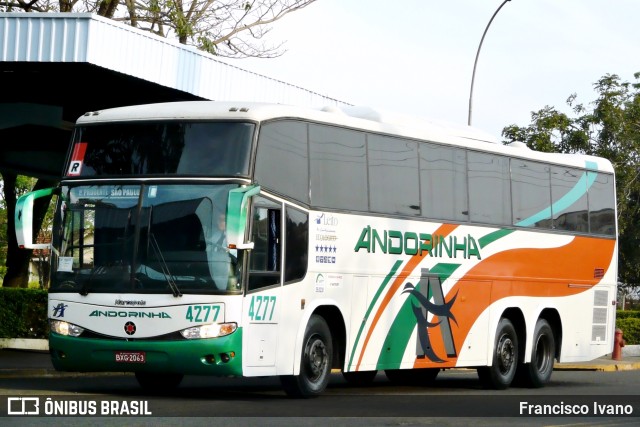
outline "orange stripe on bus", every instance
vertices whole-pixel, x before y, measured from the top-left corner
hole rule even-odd
[[[474,267],[452,287],[448,295],[459,294],[452,310],[458,325],[452,323],[451,328],[456,348],[459,353],[468,333],[480,314],[496,301],[511,296],[544,297],[564,297],[587,291],[601,281],[594,273],[595,268],[609,269],[614,251],[616,241],[581,237],[576,237],[568,244],[559,248],[536,249],[514,249],[492,255]],[[445,355],[444,345],[439,327],[435,327],[428,330],[432,337],[431,344],[436,354]],[[442,363],[435,363],[425,359],[415,359],[414,367],[454,367],[457,357]],[[569,287],[570,284],[583,285],[579,287]],[[438,322],[435,317],[431,322]],[[516,276],[517,280],[509,279]]]

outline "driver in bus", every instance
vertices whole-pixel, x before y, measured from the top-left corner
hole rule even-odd
[[[213,231],[210,239],[207,239],[206,252],[211,276],[217,288],[221,290],[236,289],[237,283],[237,279],[234,273],[233,262],[235,258],[229,249],[226,237],[226,218],[224,212],[218,212],[216,216],[216,226]]]

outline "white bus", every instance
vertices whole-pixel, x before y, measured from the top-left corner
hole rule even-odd
[[[314,397],[326,388],[332,369],[340,370],[349,382],[366,383],[382,370],[391,381],[427,384],[444,368],[473,367],[487,387],[506,388],[515,380],[538,388],[549,381],[555,362],[587,361],[611,352],[614,332],[617,264],[616,204],[613,167],[607,160],[588,156],[538,153],[519,144],[501,145],[468,128],[457,129],[392,119],[362,109],[320,110],[277,105],[210,102],[206,101],[134,106],[86,113],[77,122],[63,179],[57,188],[30,193],[19,200],[15,222],[20,246],[37,247],[32,240],[32,207],[35,198],[57,194],[48,313],[52,362],[59,371],[133,371],[143,388],[177,387],[184,375],[247,376],[280,376],[284,390],[291,396]]]

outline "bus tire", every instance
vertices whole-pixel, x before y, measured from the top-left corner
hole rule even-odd
[[[506,318],[502,318],[498,324],[494,347],[493,350],[492,365],[478,368],[478,375],[482,383],[489,388],[498,389],[505,389],[509,387],[515,376],[518,364],[518,338],[514,327],[510,320]]]
[[[440,370],[439,368],[421,368],[419,369],[407,369],[385,370],[385,374],[390,382],[400,385],[423,386],[432,384],[435,380]]]
[[[372,383],[376,376],[378,371],[374,370],[375,371],[362,371],[342,372],[342,374],[347,383],[356,386],[364,386]]]
[[[146,390],[156,392],[162,392],[175,389],[179,386],[184,376],[183,374],[178,374],[154,373],[150,372],[135,372],[136,379],[141,387]]]
[[[331,335],[329,328],[325,320],[320,315],[312,315],[308,322],[304,337],[302,350],[300,371],[299,375],[283,376],[280,377],[282,386],[287,395],[291,397],[304,398],[315,397],[321,394],[325,389],[329,381],[332,364],[333,347]]]
[[[552,329],[548,322],[544,319],[539,319],[536,324],[534,331],[532,352],[531,357],[531,362],[520,366],[523,384],[529,387],[536,388],[542,387],[549,382],[553,371],[555,352],[555,343]]]

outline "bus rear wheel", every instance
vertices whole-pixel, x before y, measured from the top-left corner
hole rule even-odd
[[[505,389],[509,387],[515,376],[518,363],[518,338],[514,327],[511,321],[506,318],[502,318],[498,324],[491,366],[478,368],[478,374],[481,381],[486,387],[497,389]]]
[[[548,322],[543,319],[539,319],[536,324],[534,332],[532,353],[531,356],[531,362],[520,366],[518,374],[523,384],[529,387],[538,388],[542,387],[549,382],[553,371],[555,352],[555,342],[552,329]]]
[[[300,374],[291,376],[280,376],[282,386],[287,395],[294,397],[304,398],[315,397],[321,394],[328,384],[332,365],[333,345],[330,330],[325,320],[320,315],[312,315],[307,325],[303,343],[301,359]]]
[[[162,392],[177,388],[180,384],[184,376],[181,374],[168,374],[144,372],[135,372],[136,379],[142,388],[149,391]]]

